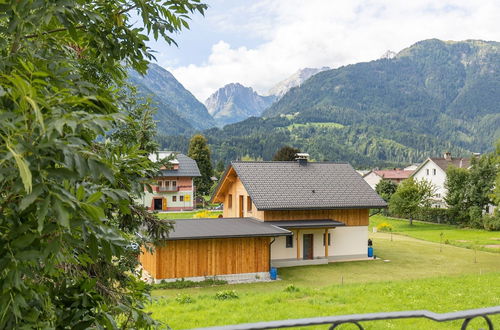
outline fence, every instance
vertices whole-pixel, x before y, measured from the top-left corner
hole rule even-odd
[[[461,329],[466,330],[471,320],[477,318],[483,318],[487,325],[489,330],[493,330],[494,326],[492,320],[487,316],[495,314],[500,314],[500,306],[481,308],[441,314],[432,312],[426,310],[408,311],[361,314],[311,318],[274,321],[222,326],[203,328],[197,330],[256,330],[312,326],[323,325],[330,325],[329,329],[334,329],[343,324],[355,324],[360,330],[364,329],[360,322],[398,319],[421,318],[426,318],[438,322],[443,322],[457,320],[463,320]]]

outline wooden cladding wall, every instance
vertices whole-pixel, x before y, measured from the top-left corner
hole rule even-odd
[[[369,209],[338,209],[336,210],[293,210],[271,211],[264,211],[264,221],[294,220],[323,219],[327,219],[336,220],[344,223],[348,226],[368,226],[369,218]]]
[[[143,266],[156,279],[179,278],[188,277],[263,272],[269,271],[269,247],[270,239],[266,237],[253,237],[248,238],[207,239],[203,240],[190,240],[168,241],[166,245],[157,249],[154,255],[142,254],[141,259]],[[156,259],[156,267],[149,261],[148,257],[152,257]],[[148,267],[151,267],[152,272]],[[153,270],[156,275],[153,275]]]
[[[152,254],[148,252],[145,248],[142,248],[142,252],[139,257],[139,260],[143,267],[143,268],[147,270],[150,275],[154,278],[157,278],[157,263],[156,252]]]

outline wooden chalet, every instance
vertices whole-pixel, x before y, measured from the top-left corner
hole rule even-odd
[[[369,209],[387,207],[385,203],[350,165],[327,162],[309,162],[304,154],[297,161],[281,162],[232,162],[223,175],[212,198],[213,202],[223,203],[223,219],[178,220],[166,246],[159,248],[154,255],[145,254],[142,258],[143,265],[157,279],[222,275],[247,277],[266,276],[271,266],[278,267],[326,263],[339,260],[358,260],[367,258],[368,227]]]

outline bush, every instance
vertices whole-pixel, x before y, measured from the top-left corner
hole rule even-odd
[[[500,231],[500,211],[495,212],[495,215],[484,215],[483,218],[483,227],[485,230],[494,231]]]
[[[218,291],[215,296],[216,299],[221,300],[226,300],[235,299],[239,298],[239,297],[235,290],[225,290],[221,291]]]
[[[415,219],[428,222],[448,224],[456,224],[454,218],[448,209],[440,208],[419,208],[416,215],[415,214]]]
[[[300,290],[300,289],[292,284],[288,285],[284,290],[286,292],[291,292],[289,293],[295,292],[299,292]]]
[[[214,279],[212,278],[208,278],[203,281],[197,282],[183,279],[171,282],[163,282],[159,284],[153,284],[154,289],[180,289],[194,287],[204,287],[227,284],[227,281]]]
[[[183,304],[188,304],[194,302],[193,298],[190,295],[186,294],[177,294],[177,295],[175,299],[178,303]]]
[[[392,231],[393,227],[390,224],[386,222],[383,222],[377,225],[377,231]]]

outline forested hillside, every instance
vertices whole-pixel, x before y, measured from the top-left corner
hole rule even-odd
[[[157,110],[155,118],[158,122],[158,131],[163,134],[181,134],[186,133],[190,134],[196,130],[206,129],[215,126],[215,122],[208,112],[205,106],[200,102],[187,90],[182,86],[170,72],[152,62],[146,75],[142,76],[134,71],[129,71],[129,82],[136,86],[141,96],[151,97],[154,106]]]
[[[437,40],[424,40],[402,51],[393,58],[386,58],[366,63],[360,63],[318,73],[298,87],[292,89],[262,115],[268,118],[252,118],[220,129],[214,128],[205,131],[216,160],[221,159],[226,162],[247,156],[269,160],[275,151],[287,144],[308,152],[317,160],[347,161],[358,167],[385,166],[397,166],[421,161],[427,157],[440,155],[445,151],[450,151],[455,155],[468,155],[472,152],[484,152],[492,148],[494,141],[500,138],[500,44],[496,42],[473,41],[457,42],[445,42]],[[162,137],[161,142],[167,148],[183,150],[187,147],[187,139],[175,137]]]

